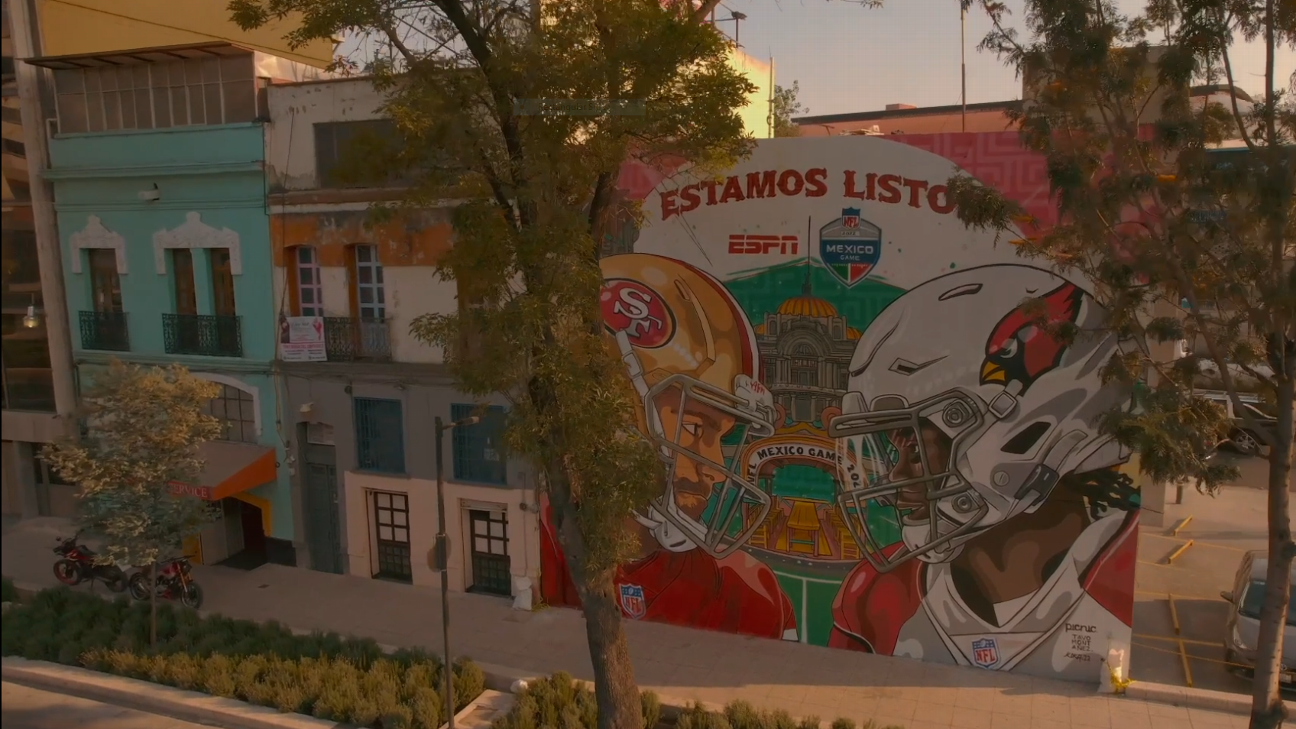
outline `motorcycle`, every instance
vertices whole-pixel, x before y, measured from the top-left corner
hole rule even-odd
[[[190,561],[186,556],[161,563],[161,568],[154,583],[154,589],[158,597],[172,600],[179,599],[182,604],[196,610],[201,607],[203,600],[202,588],[192,578]],[[146,568],[130,576],[129,589],[132,598],[142,601],[149,599],[148,575],[151,569]]]
[[[112,592],[119,593],[127,588],[127,579],[125,573],[115,565],[95,563],[95,552],[78,542],[80,532],[68,538],[56,538],[57,544],[52,551],[60,557],[53,565],[54,576],[62,583],[71,586],[75,586],[87,580],[91,581],[92,587],[95,580],[103,582]]]

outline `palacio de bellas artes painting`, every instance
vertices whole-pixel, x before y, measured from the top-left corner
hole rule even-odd
[[[640,428],[658,446],[668,474],[662,493],[627,525],[641,536],[641,558],[620,567],[616,587],[624,617],[936,662],[1090,681],[1097,679],[1110,646],[1130,643],[1140,494],[1134,457],[1095,426],[1101,412],[1131,405],[1130,389],[1101,381],[1101,368],[1114,354],[1142,344],[1104,335],[1084,336],[1064,345],[1038,326],[1041,318],[1093,330],[1104,315],[1082,279],[1020,257],[1008,239],[966,229],[955,216],[944,186],[956,166],[1021,201],[1042,227],[1052,220],[1043,160],[1019,147],[1016,132],[764,140],[741,165],[719,176],[628,170],[620,181],[628,196],[642,198],[647,222],[601,261],[605,282],[601,300],[607,335],[639,397]],[[542,590],[549,605],[580,606],[545,510]]]

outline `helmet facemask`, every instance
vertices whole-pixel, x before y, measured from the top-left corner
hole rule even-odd
[[[842,414],[831,421],[828,434],[837,440],[840,490],[837,501],[841,516],[867,559],[880,571],[889,571],[912,557],[936,563],[951,560],[990,510],[984,500],[955,465],[963,444],[985,427],[986,419],[976,399],[954,389],[909,407],[900,397],[878,397],[869,412],[860,393],[850,393],[843,399]],[[878,533],[898,528],[904,544],[890,555],[883,551],[897,542]]]

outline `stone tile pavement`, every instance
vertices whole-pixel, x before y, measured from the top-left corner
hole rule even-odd
[[[912,729],[1240,729],[1248,725],[1245,717],[1096,694],[1093,686],[971,669],[936,666],[915,661],[631,621],[626,626],[639,684],[664,696],[720,704],[740,698],[762,707],[784,709],[796,716],[816,715],[825,720],[843,717]],[[206,610],[244,619],[277,620],[294,628],[328,630],[368,637],[394,646],[420,646],[441,652],[439,593],[433,589],[269,565],[247,572],[217,567],[197,567],[194,573],[205,589]],[[451,595],[451,650],[481,662],[540,674],[564,669],[578,678],[592,679],[582,616],[578,611],[554,608],[531,612],[514,611],[506,599],[457,593]],[[2,573],[21,583],[53,584],[51,548],[58,524],[18,525],[3,536]]]

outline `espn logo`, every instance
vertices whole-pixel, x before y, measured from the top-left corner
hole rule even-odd
[[[799,247],[799,238],[795,235],[774,235],[730,234],[728,253],[736,255],[759,255],[775,253],[797,255]]]

